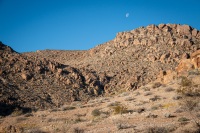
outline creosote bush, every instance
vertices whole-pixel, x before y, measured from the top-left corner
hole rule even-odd
[[[191,86],[192,85],[192,81],[190,80],[186,77],[182,76],[181,78],[180,76],[181,80],[180,85],[183,87],[187,86]]]
[[[114,114],[121,114],[129,112],[128,111],[126,107],[122,105],[117,105],[119,106],[114,106],[113,108]]]
[[[179,122],[183,124],[189,122],[187,121],[191,121],[189,119],[185,117],[182,117],[178,119],[178,123]]]
[[[190,80],[186,77],[181,77],[181,81],[180,84],[181,86],[177,89],[177,93],[181,94],[185,96],[193,96],[191,97],[196,96],[200,96],[200,86],[193,84],[191,80]]]
[[[91,112],[92,116],[96,116],[94,117],[99,116],[100,116],[101,113],[99,109],[95,109]]]
[[[74,127],[73,133],[84,133],[84,130],[77,127],[75,129]]]

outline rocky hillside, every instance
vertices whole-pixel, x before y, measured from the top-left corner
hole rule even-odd
[[[200,47],[200,32],[196,29],[193,28],[187,25],[169,24],[161,24],[159,25],[150,25],[146,27],[141,27],[130,31],[117,33],[116,37],[112,40],[103,44],[97,46],[87,51],[60,51],[50,50],[38,51],[34,53],[24,53],[24,55],[40,58],[46,58],[50,60],[82,69],[88,69],[92,71],[95,71],[99,74],[106,74],[110,79],[109,83],[105,84],[104,89],[105,93],[112,94],[118,92],[116,91],[132,90],[136,89],[143,85],[155,80],[159,74],[164,72],[167,70],[174,70],[177,65],[181,59],[187,59],[191,53],[199,49]]]
[[[0,44],[0,96],[1,114],[5,115],[17,107],[29,108],[33,109],[59,107],[67,103],[74,101],[88,101],[90,98],[102,95],[108,95],[117,93],[120,91],[134,90],[150,82],[162,77],[166,70],[174,70],[180,60],[190,58],[190,54],[199,49],[200,47],[200,32],[197,30],[187,25],[167,24],[162,24],[158,25],[150,25],[146,27],[141,27],[132,31],[122,32],[118,33],[115,39],[85,51],[69,51],[47,50],[21,54],[16,52],[11,48],[1,43]]]
[[[0,106],[0,115],[6,115],[12,112],[16,107],[21,108],[28,108],[32,109],[37,108],[43,109],[55,107],[74,101],[86,101],[93,96],[97,96],[102,94],[104,89],[104,85],[108,83],[110,79],[103,75],[98,75],[95,71],[91,71],[86,69],[79,69],[55,62],[50,61],[47,59],[43,58],[29,57],[25,55],[20,54],[16,52],[11,48],[1,43],[0,44]]]

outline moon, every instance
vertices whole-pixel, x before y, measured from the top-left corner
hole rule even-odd
[[[125,17],[126,16],[127,19],[129,17],[129,13],[126,13]]]

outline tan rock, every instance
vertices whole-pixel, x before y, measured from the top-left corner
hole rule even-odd
[[[177,72],[169,70],[166,71],[166,75],[164,75],[163,79],[163,83],[166,84],[174,80],[177,76]]]
[[[200,50],[198,50],[196,51],[191,54],[191,58],[194,58],[200,55]]]
[[[190,47],[191,47],[193,43],[189,40],[188,39],[184,39],[183,41],[182,39],[181,46]]]
[[[176,68],[176,71],[179,73],[186,71],[188,71],[194,69],[194,65],[190,59],[182,59],[179,64]]]
[[[56,70],[56,66],[52,63],[50,61],[49,65],[49,69],[53,72]]]
[[[182,56],[182,59],[189,59],[190,57],[188,53],[184,53]]]
[[[153,23],[152,25],[148,25],[146,28],[147,30],[151,32],[154,31],[155,27],[155,25]]]
[[[160,24],[158,25],[159,29],[161,29],[167,25],[165,24]]]
[[[27,80],[31,79],[31,78],[30,74],[24,73],[21,74],[22,79]]]
[[[192,32],[192,36],[195,36],[196,37],[198,32],[197,29],[193,29]]]
[[[187,25],[177,25],[177,32],[182,35],[190,35],[191,33],[191,27]]]
[[[169,52],[168,54],[165,54],[161,55],[160,60],[162,63],[165,63],[166,59],[170,56]]]
[[[134,45],[138,45],[142,43],[141,42],[139,39],[134,39],[133,43]]]
[[[171,30],[172,29],[168,26],[165,26],[161,29],[165,32],[170,32]]]

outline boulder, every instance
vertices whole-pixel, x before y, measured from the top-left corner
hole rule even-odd
[[[24,73],[21,74],[22,79],[27,80],[29,80],[33,77],[29,74],[24,72]]]
[[[186,71],[188,71],[194,69],[194,65],[192,61],[190,60],[192,59],[182,59],[177,67],[176,66],[176,71],[179,73]]]
[[[192,32],[192,36],[195,36],[196,37],[198,32],[197,29],[193,29]]]
[[[191,32],[192,28],[188,25],[177,25],[177,32],[181,35],[191,35]]]

